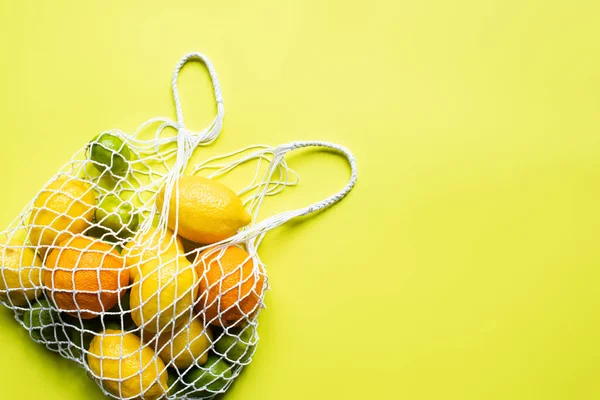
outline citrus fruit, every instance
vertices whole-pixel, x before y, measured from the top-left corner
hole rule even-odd
[[[155,400],[162,396],[167,386],[168,373],[164,364],[151,348],[145,346],[140,338],[132,333],[109,329],[94,337],[91,342],[87,359],[89,368],[107,391],[120,398],[142,398],[146,400]]]
[[[46,263],[47,270],[44,270],[44,284],[48,293],[59,309],[73,316],[78,316],[83,319],[90,319],[98,316],[101,312],[109,310],[117,304],[119,299],[124,293],[129,280],[129,271],[124,268],[124,261],[117,251],[106,243],[83,236],[75,236],[61,243],[58,248],[51,251],[47,258]]]
[[[244,317],[251,317],[257,313],[261,305],[261,299],[264,292],[265,280],[261,265],[255,265],[254,261],[246,251],[236,246],[229,246],[223,249],[209,249],[202,252],[198,255],[196,262],[197,273],[200,278],[200,300],[197,305],[198,312],[205,313],[206,321],[211,324],[221,326],[234,326],[242,322]]]
[[[27,304],[31,300],[35,299],[40,293],[41,282],[42,262],[35,252],[32,247],[27,247],[23,241],[14,237],[9,240],[3,237],[0,240],[0,299],[7,301],[16,306],[22,306]]]
[[[183,246],[179,238],[173,235],[172,231],[168,229],[161,231],[152,227],[145,232],[138,231],[134,239],[127,244],[123,249],[122,254],[130,271],[130,277],[132,281],[138,276],[141,266],[148,261],[157,258],[160,254],[160,259],[164,262],[183,254]]]
[[[245,363],[251,359],[255,346],[258,340],[254,327],[250,325],[240,328],[232,328],[224,331],[215,344],[215,352],[225,357],[228,361],[233,362]]]
[[[188,393],[188,397],[205,397],[223,390],[232,377],[232,373],[230,365],[221,358],[211,354],[203,367],[191,369],[184,377],[184,381],[195,388],[195,391]]]
[[[102,198],[97,207],[95,213],[95,221],[115,236],[127,237],[133,234],[137,229],[139,222],[139,215],[135,211],[133,206],[130,202],[126,202],[116,195],[111,194]]]
[[[82,320],[68,316],[63,316],[65,330],[67,331],[70,344],[70,349],[75,358],[80,359],[82,355],[88,350],[92,339],[103,329],[100,319]]]
[[[209,244],[221,241],[234,235],[242,227],[246,225],[251,221],[251,217],[245,209],[240,198],[229,188],[218,182],[200,176],[184,176],[179,179],[179,207],[177,211],[177,195],[174,187],[170,200],[168,216],[168,225],[173,231],[177,225],[177,234],[196,243]],[[157,197],[158,212],[162,212],[165,192],[164,187]]]
[[[31,308],[25,311],[22,317],[22,320],[25,326],[29,331],[31,337],[38,341],[54,343],[62,336],[60,333],[60,328],[54,324],[60,321],[57,311],[54,309],[49,301],[45,299],[41,299],[34,303]]]
[[[104,322],[105,329],[122,330],[128,332],[133,332],[138,330],[137,326],[131,321],[123,320],[125,321],[110,320],[108,320]]]
[[[169,387],[167,394],[169,396],[176,396],[181,389],[183,388],[182,381],[180,378],[180,376],[176,373],[170,370],[168,373],[168,389]]]
[[[212,335],[208,326],[205,328],[199,318],[194,318],[183,323],[176,329],[174,333],[170,330],[161,334],[157,339],[157,347],[160,357],[167,365],[171,364],[178,369],[184,369],[194,364],[202,365],[207,362],[208,353],[212,340]]]
[[[34,246],[47,246],[60,243],[74,234],[82,233],[89,227],[94,215],[95,195],[90,185],[84,181],[78,179],[62,177],[52,182],[41,191],[35,200],[30,219],[30,240]]]
[[[106,328],[124,330],[129,332],[138,330],[137,326],[132,320],[130,308],[130,295],[128,290],[121,298],[117,304],[101,317]]]
[[[139,275],[134,280],[130,293],[130,305],[132,318],[136,325],[149,332],[154,333],[160,332],[165,327],[175,327],[186,320],[197,296],[197,277],[194,267],[184,256],[177,256],[165,261],[155,258],[148,261],[141,266]]]
[[[109,310],[104,316],[105,319],[116,320],[120,321],[129,316],[130,316],[130,296],[129,291],[126,291],[119,300],[117,304]]]
[[[93,138],[90,144],[91,153],[90,158],[94,163],[93,164],[98,170],[102,172],[108,169],[113,175],[122,176],[128,171],[129,163],[131,159],[131,153],[129,147],[121,138],[114,134],[105,132]]]

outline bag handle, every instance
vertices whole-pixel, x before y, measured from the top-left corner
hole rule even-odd
[[[111,132],[117,134],[126,139],[135,143],[140,146],[145,146],[156,147],[160,144],[165,144],[173,142],[178,142],[178,144],[186,144],[190,147],[194,148],[201,145],[208,145],[214,141],[218,136],[222,127],[224,115],[224,104],[219,79],[212,63],[205,55],[197,52],[192,52],[183,56],[177,64],[172,77],[172,90],[176,111],[177,121],[173,121],[171,118],[159,116],[147,120],[137,127],[130,136],[118,129],[113,129],[104,132]],[[217,104],[217,114],[208,127],[199,132],[195,132],[188,130],[185,126],[178,86],[178,79],[181,71],[186,64],[193,60],[198,60],[204,64],[208,70],[213,88],[214,97]],[[146,130],[148,127],[158,123],[160,124],[154,134],[154,138],[149,140],[138,139],[138,137],[142,131]],[[172,137],[160,138],[163,130],[169,128],[175,128],[178,132],[177,136]]]
[[[224,114],[224,103],[219,80],[216,71],[213,66],[211,61],[203,54],[196,52],[192,52],[183,56],[176,66],[172,78],[172,90],[175,104],[177,119],[177,125],[180,135],[192,135],[197,136],[194,141],[198,145],[206,145],[211,143],[217,138],[222,126]],[[185,128],[183,112],[179,95],[178,84],[178,79],[181,71],[186,64],[193,60],[198,60],[205,65],[209,73],[213,88],[214,95],[217,106],[217,114],[210,125],[200,132],[194,132],[190,131]]]
[[[298,149],[313,147],[319,147],[333,150],[345,157],[351,169],[351,174],[349,180],[343,189],[319,202],[310,205],[305,207],[280,213],[263,220],[241,231],[232,237],[222,242],[223,244],[234,242],[246,242],[249,247],[253,248],[257,248],[260,244],[264,235],[270,230],[275,228],[295,218],[305,216],[327,208],[338,202],[342,199],[352,190],[356,183],[357,179],[357,169],[356,160],[353,154],[346,148],[340,145],[328,142],[320,141],[297,141],[282,145],[274,149],[273,154],[274,156],[268,168],[267,178],[261,183],[264,187],[261,192],[257,194],[258,204],[255,210],[255,215],[257,214],[260,204],[269,191],[269,185],[273,174],[284,160],[284,155]]]
[[[183,56],[176,66],[173,74],[172,83],[172,90],[175,103],[177,118],[177,123],[176,127],[178,131],[176,139],[177,143],[177,153],[175,162],[166,180],[167,188],[165,192],[165,204],[163,208],[167,207],[171,194],[172,189],[178,178],[184,171],[196,147],[212,143],[218,136],[221,130],[224,113],[224,105],[219,81],[215,70],[210,60],[202,54],[197,52],[192,52]],[[212,82],[217,109],[217,114],[209,126],[199,132],[194,132],[190,131],[185,127],[178,87],[178,79],[181,71],[185,65],[192,60],[200,60],[207,68]],[[179,189],[177,183],[175,190],[177,195]]]
[[[191,52],[184,55],[176,65],[172,78],[172,90],[176,113],[176,121],[162,117],[153,118],[144,122],[139,126],[130,139],[141,145],[150,145],[158,151],[159,145],[174,142],[178,143],[175,154],[175,161],[164,178],[167,189],[165,191],[165,203],[163,207],[163,216],[169,204],[172,195],[178,196],[178,179],[183,173],[189,161],[197,147],[211,144],[218,136],[221,130],[224,116],[224,103],[219,80],[215,69],[209,58],[198,52]],[[188,130],[185,126],[178,86],[178,81],[181,71],[186,64],[194,60],[198,60],[205,65],[209,73],[217,106],[217,114],[210,124],[203,131],[195,132]],[[156,123],[160,123],[154,134],[154,139],[146,141],[136,140],[139,132]],[[177,136],[161,138],[163,130],[170,127],[177,129]],[[150,227],[150,223],[145,223],[139,229],[145,231]]]

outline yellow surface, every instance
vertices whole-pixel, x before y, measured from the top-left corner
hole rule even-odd
[[[3,191],[0,223],[5,226],[66,160],[98,132],[114,126],[130,131],[148,117],[174,114],[168,81],[175,63],[186,51],[199,50],[211,57],[221,77],[226,109],[225,129],[214,147],[202,150],[211,155],[255,143],[277,144],[297,139],[324,139],[345,144],[357,154],[361,176],[356,190],[338,206],[313,218],[281,228],[268,236],[261,251],[273,285],[260,323],[261,342],[255,360],[225,398],[234,399],[458,399],[592,399],[600,397],[600,305],[598,255],[600,180],[600,58],[598,48],[600,3],[596,1],[509,0],[335,1],[190,2],[2,1],[0,8],[2,142],[0,160]],[[102,398],[82,372],[31,343],[4,310],[0,324],[0,381],[3,398],[81,400]],[[305,205],[340,188],[349,173],[340,159],[328,154],[306,152],[289,159],[302,176],[301,185],[266,205],[265,213]],[[186,69],[182,78],[184,108],[191,129],[205,126],[214,112],[205,75],[197,65]]]

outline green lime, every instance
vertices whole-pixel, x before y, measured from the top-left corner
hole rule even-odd
[[[110,194],[101,199],[96,209],[95,214],[96,222],[116,236],[127,237],[135,233],[139,224],[139,216],[135,211],[131,203],[123,201],[118,195]]]
[[[139,329],[131,317],[131,312],[127,312],[120,315],[113,315],[109,317],[111,319],[105,319],[104,323],[106,328],[107,329],[118,330],[122,330],[128,332],[134,332],[139,335]]]
[[[32,338],[42,342],[56,345],[56,343],[64,339],[64,333],[60,324],[58,312],[52,308],[51,303],[46,299],[40,299],[32,305],[30,309],[26,310],[22,316],[22,320],[24,324],[29,331]]]
[[[131,316],[130,305],[130,292],[126,291],[117,304],[113,307],[104,315],[101,318],[104,322],[106,329],[121,330],[128,332],[133,332],[138,330],[137,326],[134,322]]]
[[[109,319],[121,319],[125,315],[130,313],[130,292],[126,291],[119,300],[116,305],[111,308],[105,316]]]
[[[232,328],[224,331],[215,344],[215,348],[216,352],[225,357],[228,361],[233,362],[246,363],[251,357],[258,339],[253,326],[247,325],[246,327],[238,328]]]
[[[129,309],[129,291],[121,299],[121,305],[117,304],[109,310],[107,314],[102,317],[104,320],[104,326],[109,329],[123,330],[127,332],[134,332],[140,330],[131,317],[131,312]]]
[[[168,378],[167,385],[168,389],[167,394],[169,396],[175,396],[177,392],[178,392],[183,388],[182,381],[177,373],[169,369],[168,372]]]
[[[102,226],[96,225],[92,225],[86,230],[82,233],[86,236],[91,236],[91,237],[100,239],[105,242],[110,243],[116,243],[121,240],[113,234],[113,233]]]
[[[71,352],[75,357],[80,358],[83,353],[84,355],[84,350],[88,350],[92,340],[101,329],[101,325],[99,319],[85,320],[81,320],[68,316],[64,318],[68,325],[66,325],[71,345]]]
[[[228,383],[232,377],[232,373],[230,365],[220,357],[210,354],[207,361],[202,367],[192,369],[184,377],[184,381],[190,385],[192,385],[194,389],[191,393],[186,393],[190,397],[205,397],[221,391]]]
[[[131,153],[129,148],[125,142],[119,137],[108,132],[104,132],[93,139],[90,143],[91,154],[90,159],[94,162],[94,166],[101,172],[108,169],[115,175],[120,176],[124,176],[128,170]]]

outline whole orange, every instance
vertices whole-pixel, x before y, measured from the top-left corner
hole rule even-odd
[[[88,319],[96,317],[103,311],[107,311],[117,304],[120,298],[124,293],[129,281],[129,272],[124,266],[124,260],[112,246],[98,240],[83,236],[74,236],[60,243],[59,247],[52,250],[45,261],[48,269],[44,270],[44,285],[49,295],[53,300],[58,308],[72,316]]]
[[[230,246],[219,250],[209,249],[200,253],[196,260],[196,267],[200,282],[200,300],[197,305],[197,311],[204,314],[206,323],[219,326],[235,326],[242,322],[244,317],[252,317],[259,311],[265,286],[265,276],[262,266],[256,263],[248,252],[236,246]]]

